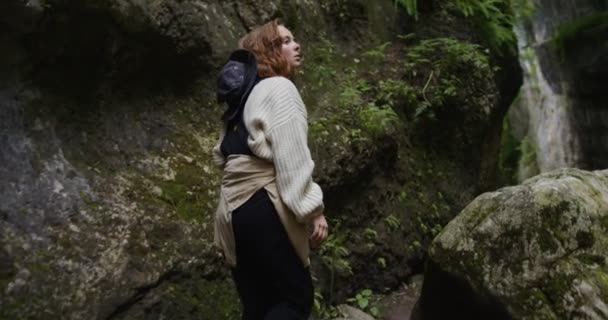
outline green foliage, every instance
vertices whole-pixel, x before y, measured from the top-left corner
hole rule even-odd
[[[378,236],[378,234],[376,230],[370,228],[366,228],[364,231],[364,235],[367,240],[372,241],[376,240]]]
[[[350,107],[357,106],[361,105],[363,101],[362,96],[360,89],[353,85],[347,85],[343,89],[339,95],[339,102],[340,106],[345,107]]]
[[[370,289],[364,289],[356,294],[354,298],[347,299],[347,301],[356,304],[357,307],[362,310],[368,312],[375,317],[378,317],[380,313],[378,307],[373,305],[377,302],[377,298],[373,297],[373,291]]]
[[[448,8],[452,9],[461,14],[465,17],[472,20],[482,39],[487,43],[488,47],[501,54],[515,54],[516,46],[516,38],[513,29],[515,21],[511,6],[511,2],[515,1],[517,4],[517,8],[521,8],[522,12],[528,12],[530,6],[524,6],[522,0],[454,0],[448,3]],[[417,0],[396,0],[395,2],[405,8],[408,14],[417,18],[418,17]]]
[[[413,16],[416,20],[418,19],[418,15],[417,0],[395,0],[395,3],[402,6],[410,16]]]
[[[412,78],[423,78],[422,90],[418,92],[418,96],[415,108],[414,118],[423,117],[433,119],[437,109],[450,104],[459,94],[459,89],[464,85],[459,81],[464,73],[474,78],[483,79],[490,73],[490,65],[488,56],[479,45],[463,42],[448,38],[433,38],[435,39],[423,40],[407,52],[408,61],[405,65],[406,70],[410,70]]]
[[[379,257],[377,260],[378,264],[384,269],[385,269],[387,265],[386,260],[384,257]]]
[[[344,82],[343,87],[339,95],[339,106],[342,108],[348,108],[354,110],[359,127],[373,137],[380,135],[395,128],[399,121],[399,117],[392,108],[396,97],[404,94],[408,94],[414,90],[404,82],[400,82],[392,80],[381,81],[375,86],[371,85],[363,80],[356,81],[350,80]]]
[[[338,316],[338,312],[334,307],[329,304],[333,301],[334,284],[336,274],[345,277],[354,274],[347,257],[351,254],[345,246],[347,234],[340,232],[340,222],[335,222],[334,232],[330,234],[326,240],[321,246],[318,252],[323,264],[330,272],[329,296],[326,301],[320,292],[315,292],[314,312],[320,319],[330,319]]]
[[[387,105],[391,107],[395,107],[395,102],[400,99],[404,99],[406,103],[410,104],[414,102],[416,98],[416,90],[410,85],[404,81],[400,80],[392,79],[388,79],[384,80],[380,80],[375,87],[375,100],[377,104]]]
[[[358,113],[360,122],[363,128],[373,136],[377,136],[394,127],[398,121],[398,117],[394,110],[387,105],[378,106],[374,103],[370,103],[359,109]]]
[[[324,265],[330,270],[344,276],[352,275],[352,270],[349,262],[347,259],[350,253],[345,246],[345,240],[346,236],[343,234],[338,236],[335,232],[330,234],[319,250],[319,254]]]
[[[394,231],[399,229],[401,226],[401,222],[399,218],[391,214],[384,219],[384,222],[388,225],[390,229]]]
[[[398,197],[398,201],[401,203],[405,203],[407,201],[408,195],[406,191],[402,190],[399,194]]]
[[[536,10],[536,5],[535,1],[525,0],[511,0],[511,7],[515,15],[519,18],[527,19],[531,18],[534,14]]]
[[[386,56],[386,51],[387,47],[391,44],[390,42],[386,42],[382,44],[367,51],[363,53],[363,56],[372,60],[372,62],[379,63],[380,63],[385,60]]]
[[[315,319],[332,319],[340,317],[341,315],[339,311],[334,305],[328,304],[326,300],[322,294],[316,288],[314,294],[313,310],[313,314]]]
[[[435,67],[440,67],[447,70],[449,68],[458,68],[460,64],[466,64],[466,68],[472,66],[478,69],[484,69],[489,68],[489,60],[482,47],[478,45],[460,41],[455,39],[447,38],[432,38],[434,39],[423,40],[408,52],[409,63],[405,66],[413,67],[413,64],[430,64]],[[433,53],[441,52],[442,56],[438,59],[430,62],[429,58],[434,56]]]
[[[315,67],[311,69],[312,77],[315,81],[317,86],[322,87],[330,82],[332,78],[336,75],[336,69],[331,67],[335,63],[336,49],[334,43],[326,38],[325,36],[321,35],[318,39],[318,44],[313,47],[311,62],[306,63]]]
[[[472,17],[476,30],[479,30],[481,36],[490,48],[501,54],[515,54],[517,40],[513,30],[514,22],[514,16],[511,11],[510,6],[510,1],[506,0],[456,0],[455,5],[466,17]]]

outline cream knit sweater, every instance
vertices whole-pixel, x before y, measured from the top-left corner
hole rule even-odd
[[[278,191],[282,201],[293,212],[298,222],[307,222],[313,217],[322,213],[324,208],[322,190],[312,179],[314,164],[308,146],[307,135],[308,131],[307,118],[307,111],[296,87],[289,79],[282,77],[271,77],[260,81],[253,89],[245,105],[243,117],[245,125],[249,133],[248,145],[253,154],[274,164],[276,172],[276,180]],[[222,130],[218,144],[213,149],[214,160],[221,168],[226,162],[219,147],[226,131]]]

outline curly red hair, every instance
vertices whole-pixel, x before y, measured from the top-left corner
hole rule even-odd
[[[278,28],[282,24],[277,18],[256,28],[239,40],[239,47],[252,52],[256,57],[258,69],[258,76],[262,78],[277,76],[291,77],[293,72],[292,68],[282,53],[282,46],[283,40],[280,35]]]

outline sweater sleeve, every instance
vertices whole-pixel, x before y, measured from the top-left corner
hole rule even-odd
[[[276,107],[274,120],[272,125],[269,129],[267,138],[271,145],[276,174],[277,188],[284,203],[295,215],[298,222],[304,222],[322,213],[324,208],[322,191],[319,185],[313,182],[312,176],[314,165],[308,145],[307,136],[308,129],[306,112],[304,104],[294,85],[290,81],[285,88],[274,88],[279,92],[286,90],[288,94],[278,94],[274,102]]]

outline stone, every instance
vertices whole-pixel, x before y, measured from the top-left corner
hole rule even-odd
[[[470,204],[436,237],[431,246],[422,294],[417,306],[414,319],[423,320],[452,318],[471,319],[607,319],[608,312],[608,170],[591,172],[575,169],[561,169],[534,177],[517,186],[505,188],[480,195]]]
[[[335,320],[374,320],[374,317],[356,308],[349,305],[344,304],[338,306],[338,309],[344,314],[345,318],[337,319]]]

